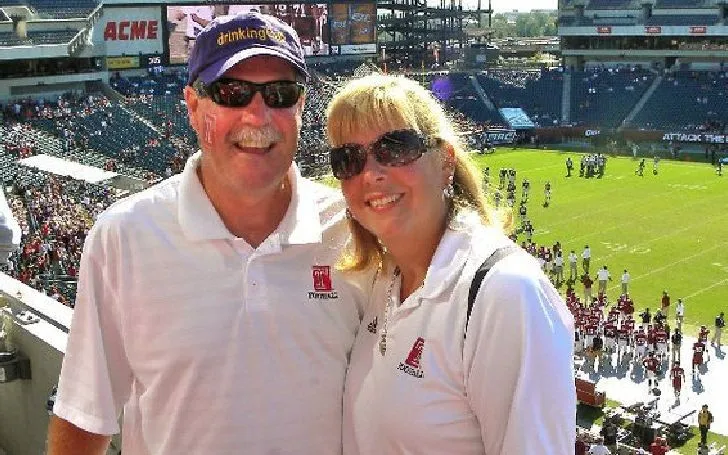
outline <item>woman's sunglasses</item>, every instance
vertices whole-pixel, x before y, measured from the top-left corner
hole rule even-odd
[[[373,155],[376,161],[383,166],[396,167],[405,166],[420,158],[426,151],[438,146],[442,143],[442,139],[430,139],[423,136],[415,130],[396,130],[384,134],[367,147],[357,144],[346,144],[330,149],[330,161],[334,177],[340,180],[346,180],[358,175],[363,171],[369,154]]]
[[[295,105],[304,91],[304,85],[299,82],[286,80],[257,83],[233,79],[222,78],[209,85],[203,85],[201,94],[208,96],[218,105],[237,108],[249,105],[256,93],[260,93],[266,105],[271,108],[289,108]]]

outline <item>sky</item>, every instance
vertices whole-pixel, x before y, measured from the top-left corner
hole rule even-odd
[[[507,12],[516,9],[521,12],[526,12],[532,9],[557,9],[557,0],[491,0],[491,2],[493,9],[496,13]],[[477,7],[477,0],[463,0],[464,7],[473,8]],[[488,0],[481,0],[481,7],[487,8]]]

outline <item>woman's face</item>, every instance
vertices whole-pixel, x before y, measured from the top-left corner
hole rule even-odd
[[[385,246],[391,248],[394,243],[404,241],[416,246],[418,237],[428,235],[441,229],[447,212],[447,202],[443,196],[443,190],[446,186],[452,173],[452,158],[446,147],[432,148],[410,164],[398,167],[385,166],[377,162],[373,155],[369,154],[362,172],[350,178],[341,181],[342,190],[353,217],[364,227],[378,237]],[[347,142],[368,147],[391,129],[378,129],[374,130],[362,130],[348,138]]]

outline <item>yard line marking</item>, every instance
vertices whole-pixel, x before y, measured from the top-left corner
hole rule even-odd
[[[648,240],[640,243],[634,246],[634,248],[644,247],[644,246],[652,243],[658,240],[675,235],[688,230],[694,229],[694,225],[689,225],[675,231],[671,231],[665,234]],[[722,218],[728,217],[728,212],[726,214],[711,218],[708,220],[702,220],[696,224],[703,225],[709,223]],[[621,253],[621,251],[616,251],[602,258],[607,259],[613,256]]]
[[[690,256],[685,257],[681,259],[671,262],[661,267],[654,269],[649,272],[633,277],[630,281],[636,281],[640,279],[654,274],[662,271],[680,263],[687,261],[728,244],[728,242],[723,242],[712,247],[701,251]],[[615,284],[609,287],[610,290],[619,288],[621,286],[621,282],[620,284]]]
[[[719,286],[723,284],[728,284],[728,278],[724,279],[716,282],[709,286],[702,288],[695,292],[685,297],[682,298],[685,300],[687,300],[698,295],[715,287]]]

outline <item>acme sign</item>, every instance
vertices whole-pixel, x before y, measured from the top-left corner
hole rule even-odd
[[[156,40],[158,36],[159,21],[155,20],[141,20],[137,21],[110,21],[106,24],[103,35],[104,41],[131,40]]]

